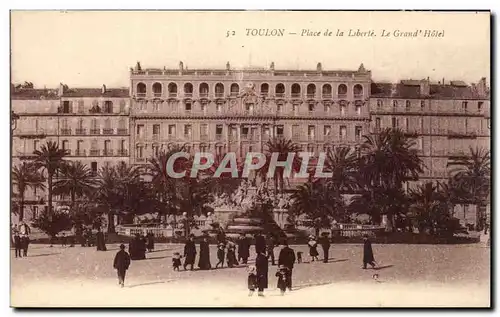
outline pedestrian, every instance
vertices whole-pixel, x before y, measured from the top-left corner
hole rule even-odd
[[[375,269],[376,265],[375,259],[373,253],[371,241],[368,239],[368,235],[364,235],[363,240],[364,240],[363,257],[363,269],[367,269],[367,264],[370,264]]]
[[[219,227],[217,234],[217,240],[218,244],[223,243],[225,246],[226,242],[226,239],[224,231],[222,227]]]
[[[258,282],[256,272],[256,267],[254,266],[249,266],[248,271],[248,277],[247,281],[249,292],[248,296],[252,296],[254,293],[257,288],[258,290]]]
[[[317,250],[317,242],[315,237],[310,235],[308,244],[309,248],[309,254],[311,258],[311,262],[318,261],[318,256],[319,254]]]
[[[256,254],[263,253],[267,252],[266,251],[266,240],[264,236],[260,233],[257,233],[255,236],[255,250]]]
[[[196,248],[194,240],[194,236],[195,235],[191,234],[190,235],[184,246],[184,253],[185,261],[183,267],[185,271],[187,267],[189,265],[190,265],[192,271],[194,268],[194,266],[196,254]]]
[[[234,266],[239,264],[236,258],[236,246],[231,240],[227,241],[227,261],[228,267],[232,268]]]
[[[23,256],[26,257],[27,257],[29,244],[30,242],[29,236],[26,234],[21,237],[21,245],[23,252]]]
[[[275,266],[275,254],[274,256],[275,241],[274,237],[272,234],[268,234],[267,241],[267,256],[270,257],[271,261],[271,265]]]
[[[287,269],[286,276],[286,283],[287,287],[291,292],[292,288],[292,276],[294,264],[296,259],[294,250],[289,247],[287,241],[283,241],[283,246],[280,252],[278,260],[278,266],[284,265],[283,266]]]
[[[238,261],[241,261],[243,264],[247,264],[249,256],[250,250],[250,242],[249,240],[244,233],[242,233],[239,238],[237,242],[238,248]]]
[[[216,264],[216,268],[220,267],[218,266],[220,265],[222,269],[224,263],[225,255],[225,247],[224,243],[219,243],[217,253],[218,263]]]
[[[21,250],[22,250],[21,242],[21,238],[18,232],[15,232],[14,237],[15,256],[16,258],[18,257],[22,258],[22,254]]]
[[[287,286],[287,276],[288,276],[286,267],[282,265],[280,265],[275,275],[278,278],[277,283],[277,288],[279,289],[282,296],[285,294]]]
[[[154,238],[154,234],[151,232],[150,231],[147,235],[147,248],[148,252],[152,252],[154,249],[154,242],[155,244]]]
[[[181,256],[179,252],[175,252],[173,255],[172,262],[173,266],[173,270],[176,271],[176,270],[178,271],[180,270],[181,262]]]
[[[145,246],[141,237],[140,234],[136,234],[134,240],[130,241],[129,248],[131,260],[142,260],[146,258],[145,255],[145,250],[146,252]]]
[[[61,238],[61,246],[64,247],[66,246],[67,239],[65,234],[63,231]]]
[[[323,250],[324,257],[323,261],[324,263],[328,263],[329,257],[329,249],[331,244],[330,243],[329,233],[328,232],[324,232],[322,235],[322,237],[320,243]]]
[[[104,233],[101,230],[101,228],[98,228],[98,231],[96,235],[96,245],[97,251],[107,251],[105,239]]]
[[[119,284],[123,289],[124,285],[126,272],[128,270],[131,261],[130,256],[125,250],[125,245],[121,243],[120,247],[120,251],[118,251],[114,259],[114,263],[113,266],[117,271],[117,272]]]
[[[257,275],[258,291],[258,296],[264,296],[263,292],[265,291],[263,290],[268,288],[268,269],[269,267],[268,258],[264,252],[262,252],[257,254],[256,261],[256,271]]]
[[[210,252],[208,239],[207,235],[206,237],[205,235],[200,243],[200,253],[198,267],[202,270],[209,270],[211,269],[210,256]]]

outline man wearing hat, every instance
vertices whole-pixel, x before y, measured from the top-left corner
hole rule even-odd
[[[294,250],[289,247],[287,241],[283,241],[283,247],[280,252],[278,260],[278,266],[284,266],[287,270],[286,281],[286,285],[289,290],[293,289],[292,288],[292,272],[294,264],[296,259]]]
[[[123,289],[125,279],[126,271],[129,267],[131,262],[129,254],[125,251],[125,245],[121,243],[120,247],[120,251],[118,251],[114,259],[114,263],[113,267],[117,270],[119,284]]]
[[[185,261],[183,266],[185,271],[187,267],[189,265],[190,265],[192,271],[194,266],[196,254],[196,248],[194,240],[194,235],[190,234],[188,239],[185,244],[184,249],[184,253]]]

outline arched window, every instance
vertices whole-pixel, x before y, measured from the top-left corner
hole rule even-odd
[[[280,83],[276,85],[275,91],[276,97],[284,97],[285,93],[285,88],[284,84]]]
[[[363,96],[363,89],[362,85],[358,84],[356,84],[353,88],[354,99],[355,98],[362,98]]]
[[[231,95],[234,96],[238,95],[239,93],[239,85],[235,83],[233,83],[230,88]]]
[[[177,84],[175,83],[169,83],[168,88],[169,97],[176,97],[177,95]]]
[[[338,90],[337,93],[339,98],[346,98],[347,92],[347,86],[345,84],[341,84],[338,86]]]
[[[157,82],[158,83],[154,83],[152,87],[153,91],[154,97],[161,97],[162,95],[162,84]]]
[[[217,83],[215,86],[215,97],[218,98],[222,98],[224,95],[224,85],[221,83]]]
[[[199,91],[200,97],[208,97],[209,91],[209,87],[207,83],[201,83],[199,87]]]
[[[323,98],[331,98],[332,96],[332,86],[329,84],[324,84],[322,88],[322,92]]]
[[[292,98],[298,98],[300,97],[301,89],[300,85],[296,83],[294,84],[293,84],[291,88]]]
[[[314,98],[316,94],[316,85],[314,84],[309,84],[307,87],[307,97],[310,98]]]
[[[269,92],[269,84],[265,83],[264,82],[261,86],[260,90],[260,94],[263,96],[268,96]]]
[[[192,97],[193,91],[193,85],[190,83],[185,83],[184,88],[184,96],[187,97]]]
[[[137,86],[137,96],[140,97],[145,97],[146,95],[146,85],[143,83],[138,83]]]

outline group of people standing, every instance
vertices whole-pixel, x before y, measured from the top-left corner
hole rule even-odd
[[[146,259],[146,252],[152,252],[154,249],[155,242],[153,233],[149,232],[146,235],[142,236],[140,234],[136,234],[134,238],[129,243],[129,248],[130,256],[132,260],[141,260]]]
[[[15,257],[18,258],[27,257],[28,253],[28,249],[30,241],[29,234],[32,232],[29,226],[23,222],[19,224],[11,227],[12,231],[11,242],[13,244],[15,251]]]

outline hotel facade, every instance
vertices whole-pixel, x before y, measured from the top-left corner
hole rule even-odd
[[[275,136],[291,139],[305,151],[318,153],[337,146],[357,147],[362,141],[362,135],[375,134],[386,127],[397,127],[415,136],[417,149],[426,167],[419,182],[445,180],[449,172],[447,162],[455,157],[466,155],[470,146],[490,149],[490,92],[484,78],[472,86],[458,81],[432,83],[428,80],[404,80],[398,83],[377,83],[372,81],[372,73],[361,64],[358,69],[349,71],[325,70],[319,62],[313,70],[277,70],[272,62],[268,68],[254,69],[233,69],[228,62],[223,69],[186,69],[181,61],[176,69],[142,69],[139,63],[130,70],[130,87],[126,89],[72,89],[63,85],[57,90],[14,89],[12,96],[12,108],[20,117],[13,133],[13,164],[31,156],[34,149],[42,142],[53,140],[58,142],[60,147],[70,150],[70,160],[80,160],[96,172],[103,165],[118,162],[133,164],[146,164],[148,158],[176,144],[185,146],[192,152],[201,151],[221,154],[234,151],[241,158],[248,152],[264,151],[266,141]]]

